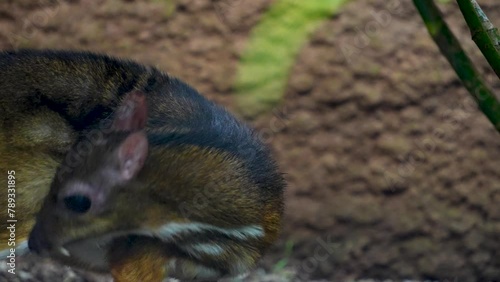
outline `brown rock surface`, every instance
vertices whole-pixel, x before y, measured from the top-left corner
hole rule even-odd
[[[289,183],[285,224],[282,239],[263,262],[263,268],[270,270],[284,255],[284,243],[292,239],[294,245],[290,265],[301,280],[320,279],[335,281],[364,278],[393,279],[411,278],[456,281],[498,281],[500,277],[500,136],[476,108],[457,78],[430,38],[410,1],[359,0],[348,3],[340,14],[325,22],[302,49],[291,72],[285,99],[279,110],[284,113],[288,125],[268,138]],[[235,96],[230,96],[239,58],[251,30],[272,0],[249,1],[237,0],[229,6],[226,1],[193,0],[159,1],[79,0],[65,1],[8,1],[0,2],[0,48],[25,47],[84,49],[132,59],[156,66],[183,79],[211,98],[233,110]],[[0,273],[0,281],[95,281],[95,277],[79,274],[57,265],[36,263],[37,259],[27,258],[18,266],[26,271],[14,279],[5,272]],[[455,3],[442,6],[451,25],[495,90],[500,93],[500,84],[470,39],[469,33]],[[500,27],[500,3],[495,0],[485,0],[480,2],[496,25]],[[258,117],[254,124],[261,130],[270,129],[273,114]],[[387,14],[387,21],[377,22],[373,16]]]

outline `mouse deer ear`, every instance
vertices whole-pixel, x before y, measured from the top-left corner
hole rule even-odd
[[[126,95],[117,109],[115,113],[114,119],[112,125],[112,129],[115,131],[137,131],[142,129],[145,127],[147,119],[147,110],[146,99],[144,93],[140,91],[135,90],[127,94]]]
[[[143,131],[139,131],[131,134],[121,143],[118,149],[117,154],[119,165],[119,174],[122,181],[127,181],[131,179],[136,176],[138,172],[142,169],[148,152],[148,141],[146,136]]]

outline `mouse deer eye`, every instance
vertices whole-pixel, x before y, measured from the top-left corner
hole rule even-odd
[[[82,195],[75,194],[77,195],[72,195],[64,197],[63,201],[67,209],[68,209],[76,213],[84,213],[88,211],[90,209],[91,205],[91,201],[89,197]]]

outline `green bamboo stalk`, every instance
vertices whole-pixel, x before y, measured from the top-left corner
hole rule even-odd
[[[438,46],[441,52],[447,59],[452,66],[466,88],[473,97],[481,110],[500,133],[500,104],[493,92],[486,84],[463,49],[460,44],[447,25],[440,11],[432,0],[413,0],[431,36]]]
[[[471,32],[471,35],[473,40],[479,48],[499,78],[500,78],[500,35],[498,31],[490,21],[479,5],[475,0],[456,0]]]

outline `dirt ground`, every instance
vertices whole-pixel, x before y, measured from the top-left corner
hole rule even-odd
[[[301,51],[291,72],[284,101],[270,113],[251,121],[261,132],[273,132],[266,139],[272,147],[288,182],[286,219],[282,238],[263,261],[260,271],[275,272],[299,281],[319,280],[338,281],[367,278],[400,280],[405,278],[447,281],[500,281],[500,136],[477,109],[458,79],[432,41],[411,2],[406,0],[356,0],[348,3],[340,12],[321,25]],[[193,0],[164,1],[102,0],[41,1],[6,1],[0,2],[0,49],[23,47],[84,49],[132,59],[156,66],[190,83],[207,96],[235,111],[235,96],[231,95],[239,58],[252,28],[273,1],[267,0],[234,0],[229,6],[227,1]],[[441,6],[454,30],[495,90],[500,94],[500,83],[470,40],[470,35],[455,2]],[[19,281],[54,281],[36,272],[48,266],[32,266],[33,258],[25,261],[25,279],[0,274],[0,280]],[[484,0],[479,2],[496,25],[500,26],[500,1]],[[57,265],[53,273],[66,271],[67,281],[91,281],[95,278],[80,278]],[[280,259],[289,259],[285,270],[276,267]],[[277,118],[282,126],[276,127]]]

